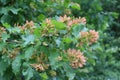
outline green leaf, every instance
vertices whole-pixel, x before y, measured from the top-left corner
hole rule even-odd
[[[40,75],[42,79],[43,80],[47,80],[48,78],[47,74],[46,73],[45,71],[44,73],[40,73]]]
[[[41,14],[37,17],[39,21],[41,21],[45,19],[45,15]]]
[[[59,33],[62,34],[66,34],[67,32],[67,30],[60,30]]]
[[[0,1],[2,4],[3,5],[4,5],[8,3],[8,0],[0,0]]]
[[[51,50],[51,52],[48,58],[49,58],[51,67],[54,69],[58,68],[57,67],[57,65],[56,65],[58,61],[57,59],[59,55],[58,52],[57,52],[53,50]]]
[[[12,63],[12,67],[13,71],[15,74],[19,73],[21,64],[21,57],[19,56],[17,57],[16,57],[14,61]]]
[[[3,32],[2,37],[3,42],[4,42],[11,36],[9,34],[5,33],[4,34]]]
[[[88,68],[84,68],[83,69],[79,69],[77,70],[81,73],[89,73],[89,72]]]
[[[70,3],[69,6],[70,7],[73,9],[80,10],[81,9],[79,4],[75,3]]]
[[[13,18],[9,15],[3,15],[0,20],[2,24],[6,23],[6,22],[10,23],[12,19]]]
[[[25,46],[30,43],[33,43],[35,38],[34,39],[34,35],[29,35],[25,36],[22,36],[22,38],[25,42],[24,41],[24,46]]]
[[[8,23],[4,23],[3,26],[7,28],[11,28],[11,27]]]
[[[37,37],[42,35],[40,33],[40,28],[35,28],[34,33]]]
[[[20,33],[20,29],[17,27],[16,27],[13,29],[13,33]]]
[[[91,63],[94,67],[96,64],[96,63],[94,59],[92,58],[88,58],[89,63]]]
[[[14,33],[12,34],[20,33],[21,30],[17,27],[13,28],[8,28],[9,33]]]
[[[72,39],[68,37],[69,38],[63,38],[63,42],[70,43],[72,42]]]
[[[20,11],[20,9],[11,8],[10,11],[14,14],[18,14],[18,11]]]
[[[64,65],[64,70],[66,71],[66,75],[68,78],[68,80],[73,80],[75,76],[75,72],[74,71],[69,65],[65,64]]]
[[[62,30],[66,29],[66,25],[64,23],[53,20],[52,21],[52,22],[55,26],[57,29]]]
[[[80,32],[84,27],[84,25],[82,24],[81,24],[74,26],[72,29],[72,33],[75,37],[79,37],[80,36]]]
[[[1,50],[5,47],[5,43],[2,43],[1,41],[0,46],[0,51],[3,51]]]
[[[58,47],[59,47],[61,43],[60,39],[56,39],[55,41]]]
[[[110,14],[115,17],[117,19],[119,15],[119,13],[113,12]]]
[[[0,75],[3,75],[5,70],[8,68],[9,64],[6,62],[2,60],[0,62]]]
[[[25,58],[28,59],[31,57],[34,52],[34,47],[27,47],[29,48],[25,49]]]
[[[26,79],[24,80],[30,80],[33,76],[33,71],[34,71],[30,66],[26,71],[22,71],[22,72]]]
[[[7,7],[9,6],[5,7],[1,8],[1,9],[0,13],[6,15],[9,13],[10,10],[13,14],[17,14],[19,10],[20,11],[22,9],[17,9],[13,7]]]
[[[6,15],[8,14],[10,7],[2,7],[0,10],[1,10],[0,13]]]

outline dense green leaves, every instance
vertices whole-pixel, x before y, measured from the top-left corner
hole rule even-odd
[[[25,53],[24,57],[27,59],[29,59],[32,55],[33,53],[34,55],[34,49],[35,51],[34,47],[27,47],[29,48],[25,49]]]
[[[71,43],[72,42],[72,38],[63,38],[63,42],[67,43]]]
[[[52,67],[52,68],[56,70],[57,67],[59,67],[59,65],[57,65],[58,61],[57,59],[59,55],[58,52],[57,52],[53,50],[50,54],[49,58],[50,62],[50,64]]]
[[[30,66],[27,70],[25,70],[22,72],[25,77],[26,75],[25,80],[30,80],[33,76],[33,70]]]
[[[81,32],[83,28],[84,30],[85,26],[82,24],[78,24],[80,25],[76,25],[76,26],[72,28],[72,33],[76,38],[80,36],[80,30]]]
[[[58,30],[64,30],[66,27],[64,23],[53,20],[52,22]]]
[[[12,63],[12,68],[14,73],[17,74],[19,73],[21,69],[20,70],[21,64],[21,56],[17,56],[19,57],[16,57],[14,61]]]
[[[76,3],[70,3],[69,6],[74,9],[79,10],[80,10],[80,5]]]
[[[66,75],[68,78],[68,80],[73,80],[75,76],[74,70],[70,67],[65,64],[64,67],[65,72],[66,70]]]
[[[3,60],[1,60],[0,63],[0,74],[3,75],[5,71],[9,66],[9,64]]]
[[[44,72],[45,73],[41,73],[40,75],[42,79],[43,80],[47,80],[48,78],[47,74]]]
[[[5,46],[5,43],[0,42],[0,51],[2,51]]]
[[[91,0],[93,1],[87,0],[31,0],[0,0],[0,80],[40,80],[38,79],[47,80],[47,79],[54,80],[109,80],[107,79],[114,80],[119,80],[120,72],[119,74],[120,68],[120,53],[119,55],[120,50],[119,46],[120,40],[120,3],[119,5],[120,0]],[[76,49],[82,51],[87,58],[87,62],[83,68],[75,69],[71,67],[69,60],[68,55],[65,54],[68,48]],[[94,43],[95,44],[82,45],[80,37],[81,37],[80,32],[83,31],[85,32],[90,30],[88,28],[99,31],[99,41]],[[58,18],[64,15],[71,16],[72,19],[80,17],[84,17],[88,20],[86,25],[81,24],[75,24],[70,27],[66,21],[60,22]],[[45,18],[50,19],[52,24],[54,28],[45,23]],[[31,20],[35,22],[33,28],[29,22]],[[5,31],[1,28],[1,26],[5,26]],[[28,19],[28,25],[27,22],[24,26],[24,22]]]
[[[25,46],[34,42],[34,35],[25,35],[27,36],[22,36],[23,40],[24,40],[24,44],[23,45]]]
[[[9,34],[5,33],[4,34],[3,32],[2,37],[4,43],[10,36]]]

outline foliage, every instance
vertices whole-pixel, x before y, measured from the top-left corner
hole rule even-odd
[[[46,0],[34,0],[36,1],[31,0],[27,1],[29,0],[8,0],[10,1],[6,0],[0,0],[0,18],[1,16],[0,23],[2,24],[6,22],[12,25],[14,25],[16,23],[18,24],[23,23],[27,20],[32,20],[39,23],[41,21],[47,17],[51,17],[57,15],[71,14],[70,8],[71,9],[75,9],[79,10],[80,8],[80,6],[78,4],[74,3],[72,3],[68,0],[63,1],[59,0],[50,0],[52,1]]]
[[[74,78],[74,80],[109,80],[107,79],[114,80],[119,80],[120,72],[119,74],[120,68],[119,69],[120,64],[119,57],[120,47],[119,43],[120,37],[120,4],[120,0],[91,0],[93,1],[87,0],[0,0],[0,26],[4,26],[4,28],[0,27],[0,51],[2,52],[0,55],[0,80],[8,80],[13,79],[17,80],[22,79],[29,80],[30,78],[34,80],[41,79],[45,80],[50,79],[55,79],[66,80],[69,78],[70,80]],[[78,49],[78,54],[82,53],[87,58],[85,67],[75,69],[71,67],[69,59],[67,57],[72,49],[75,53]],[[91,30],[88,29],[92,29],[93,35],[96,29],[99,33],[99,41],[95,44],[90,45],[90,41],[96,40],[95,38],[91,39],[87,37],[90,35]],[[39,72],[38,70],[41,69],[41,65],[34,64],[40,59],[35,56],[43,57],[47,57],[47,59],[42,58],[43,62],[45,62],[41,64],[44,65],[45,70]],[[87,19],[87,23],[85,26],[86,20],[85,22],[85,17]],[[64,16],[65,14],[71,16],[71,17]],[[84,18],[77,18],[80,16]],[[62,53],[69,53],[63,55]],[[38,55],[33,56],[34,53]],[[78,20],[81,19],[82,23]],[[69,20],[70,17],[73,20]],[[57,56],[58,60],[55,60]],[[40,67],[36,70],[34,69]],[[48,63],[50,64],[48,67]],[[31,22],[34,21],[35,23]]]
[[[59,17],[57,16],[53,18],[44,20],[43,21],[40,25],[31,21],[26,21],[25,25],[19,26],[19,25],[12,27],[8,24],[7,23],[3,24],[4,26],[5,27],[1,27],[0,44],[1,42],[1,50],[0,59],[1,57],[0,64],[1,62],[0,68],[1,78],[5,79],[9,78],[9,80],[20,80],[33,80],[40,79],[44,80],[49,79],[64,79],[73,80],[76,74],[77,69],[84,69],[83,67],[86,63],[86,67],[87,65],[86,60],[89,64],[93,64],[92,62],[88,62],[90,58],[92,61],[92,58],[88,56],[89,54],[87,51],[91,52],[93,50],[89,50],[92,44],[96,42],[98,38],[98,32],[91,30],[89,31],[84,29],[85,27],[85,18],[79,18],[69,17],[65,16],[61,16]],[[10,77],[6,76],[7,72],[8,70],[12,76],[13,77]],[[12,69],[7,69],[10,68]]]
[[[85,16],[87,19],[87,23],[90,24],[86,26],[89,27],[89,28],[98,30],[100,34],[99,45],[99,47],[92,53],[95,53],[95,63],[94,67],[90,67],[92,68],[90,73],[86,75],[82,78],[80,79],[87,79],[94,80],[92,79],[99,80],[108,80],[106,79],[114,80],[118,80],[119,78],[118,76],[120,75],[119,72],[120,68],[118,67],[119,63],[119,61],[118,57],[120,57],[119,52],[120,54],[119,41],[119,37],[120,23],[119,25],[120,19],[120,11],[119,13],[120,7],[120,0],[113,0],[115,1],[107,0],[92,0],[94,1],[86,0],[82,0],[80,1],[76,0],[73,2],[76,2],[80,4],[81,6],[81,11],[76,13],[73,9],[73,12],[74,16],[78,17],[79,16]],[[86,77],[87,76],[89,77]]]

